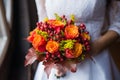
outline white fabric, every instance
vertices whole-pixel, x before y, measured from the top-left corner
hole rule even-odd
[[[106,5],[106,0],[36,0],[37,7],[38,13],[39,21],[43,20],[43,19],[45,16],[49,18],[54,18],[54,13],[56,13],[59,15],[66,15],[67,18],[69,18],[70,14],[74,14],[76,19],[75,21],[77,25],[78,24],[81,22],[84,22],[87,28],[87,29],[90,33],[91,36],[92,34],[92,41],[93,41],[99,37],[101,32],[101,30],[104,24],[105,19]],[[58,79],[61,80],[113,80],[114,77],[115,79],[116,80],[120,80],[120,73],[117,69],[108,51],[106,50],[105,50],[98,55],[94,57],[95,64],[93,61],[89,60],[84,61],[83,63],[78,65],[78,69],[76,73],[67,72],[67,75],[63,78]],[[109,30],[113,30],[120,34],[120,2],[113,1],[113,6],[111,5],[110,15],[110,19],[111,23],[109,28],[109,26],[104,26],[107,27],[108,27]],[[44,69],[44,66],[41,64],[43,63],[39,63],[34,79],[34,80],[59,80],[57,79],[56,79],[55,74],[56,71],[57,70],[53,69],[50,75],[49,79],[47,79],[46,74],[43,69]],[[43,11],[42,9],[41,11],[41,6],[39,5],[44,5],[44,10],[42,6]],[[115,12],[116,10],[117,8],[117,12]],[[42,2],[41,4],[39,3]],[[117,7],[112,7],[115,6]],[[113,14],[114,12],[114,16]]]

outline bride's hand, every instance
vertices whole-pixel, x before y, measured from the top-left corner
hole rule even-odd
[[[106,48],[107,48],[113,43],[115,43],[113,42],[117,40],[119,36],[118,35],[115,31],[110,30],[108,31],[103,35],[96,40],[91,43],[91,53],[90,51],[91,55],[93,55],[94,56],[98,54]]]
[[[100,41],[99,40],[98,38],[96,41],[95,39],[95,41],[91,43],[91,49],[90,53],[93,57],[94,56],[101,52],[102,50],[102,45]]]

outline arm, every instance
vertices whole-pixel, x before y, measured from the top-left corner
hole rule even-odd
[[[109,46],[115,41],[119,38],[120,32],[120,1],[113,1],[111,6],[110,4],[111,9],[110,7],[109,15],[110,23],[108,31],[98,39],[92,44],[92,53],[95,53],[92,55],[95,55],[103,50]]]
[[[103,50],[109,46],[115,41],[117,40],[119,35],[118,34],[118,33],[112,30],[108,30],[105,34],[100,37],[95,41],[94,42],[92,45],[92,51],[93,55],[97,55],[96,54],[101,52]],[[98,47],[98,45],[99,45],[99,46]]]

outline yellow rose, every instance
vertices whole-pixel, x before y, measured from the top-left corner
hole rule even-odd
[[[82,45],[79,43],[75,43],[74,50],[73,49],[73,54],[75,58],[79,57],[82,53]]]

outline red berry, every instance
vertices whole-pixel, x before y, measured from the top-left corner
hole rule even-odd
[[[90,48],[88,46],[86,50],[89,51],[90,51]]]
[[[60,61],[63,61],[63,58],[60,58]]]
[[[83,35],[79,34],[80,37]]]
[[[54,34],[56,34],[56,31],[54,31]]]
[[[46,60],[49,59],[45,57],[44,59]]]
[[[50,36],[53,36],[53,33],[50,33]]]
[[[50,58],[50,60],[53,60],[53,58]]]
[[[60,54],[57,55],[60,59],[61,55]]]
[[[54,39],[50,38],[50,42],[51,41]]]
[[[54,58],[56,56],[53,55],[50,57]]]
[[[46,52],[46,55],[50,54],[48,53],[50,52]]]
[[[87,39],[85,38],[82,40],[87,41]]]
[[[39,26],[39,22],[37,22],[36,25]]]
[[[50,33],[50,30],[47,30],[48,33]]]
[[[37,22],[36,24],[37,26],[41,26],[42,22]]]
[[[44,29],[41,25],[40,29],[43,30]]]
[[[85,42],[86,47],[89,43],[90,42]]]
[[[64,40],[66,39],[62,38],[60,39]]]
[[[87,27],[83,26],[82,29],[85,30],[86,28]]]
[[[47,28],[47,25],[44,25],[44,28]]]
[[[84,33],[89,34],[89,32],[87,31]]]
[[[51,56],[47,55],[46,54],[46,58],[49,58]]]
[[[79,25],[82,27],[86,26],[82,23]]]
[[[65,18],[65,15],[63,15],[62,18]]]
[[[90,48],[90,45],[85,46],[88,48]]]
[[[57,40],[59,37],[59,35],[56,35]]]

